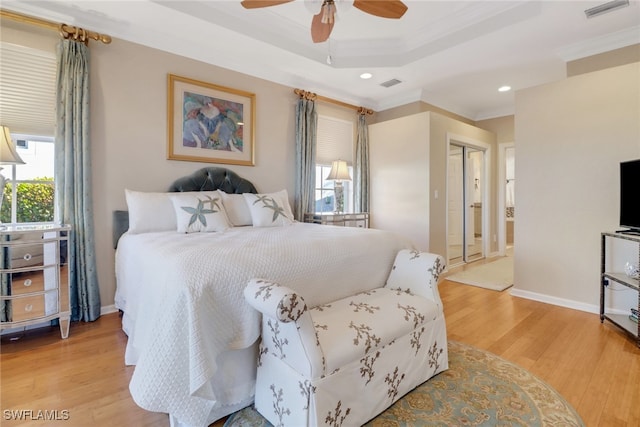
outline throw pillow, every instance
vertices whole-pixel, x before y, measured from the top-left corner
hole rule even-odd
[[[220,197],[217,192],[206,194],[198,192],[187,192],[183,193],[175,193],[170,196],[174,209],[177,221],[177,231],[182,233],[203,232],[213,232],[224,231],[230,227],[229,222]]]
[[[150,192],[144,192],[125,189],[125,195],[129,216],[129,226],[128,233],[135,234],[163,231],[176,230],[176,217],[173,206],[169,197],[170,193]]]
[[[229,220],[233,226],[248,226],[252,225],[252,218],[250,210],[242,194],[230,194],[223,192],[225,191],[218,190],[222,199],[223,204]]]
[[[258,194],[244,193],[243,196],[251,212],[252,222],[254,227],[268,227],[288,225],[294,222],[293,216],[289,202],[287,190],[282,190],[278,192],[263,194]]]

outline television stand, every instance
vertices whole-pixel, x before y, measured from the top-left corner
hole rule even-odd
[[[632,229],[626,229],[624,230],[616,230],[616,233],[632,235],[640,236],[640,230]]]
[[[621,328],[630,334],[635,339],[637,347],[640,347],[640,323],[638,323],[638,319],[633,316],[633,310],[640,313],[640,279],[627,276],[625,272],[613,270],[612,256],[615,252],[607,253],[607,239],[631,241],[636,247],[638,255],[638,261],[640,264],[640,236],[627,233],[628,229],[623,232],[617,231],[614,233],[609,233],[605,232],[601,233],[601,255],[600,278],[600,319],[602,324],[606,319]],[[605,300],[608,293],[607,289],[611,283],[615,283],[636,292],[638,304],[629,311],[616,309],[607,305]]]

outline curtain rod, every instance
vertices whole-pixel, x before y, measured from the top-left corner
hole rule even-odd
[[[310,100],[314,100],[322,101],[334,104],[355,110],[361,115],[371,115],[375,112],[370,109],[364,107],[360,107],[337,100],[331,98],[320,96],[312,92],[307,91],[300,89],[294,89],[294,93],[303,98]]]
[[[94,32],[81,28],[62,23],[60,24],[34,17],[20,14],[15,12],[0,9],[0,16],[17,22],[24,23],[44,28],[58,31],[63,38],[88,43],[89,39],[100,41],[105,44],[109,44],[112,40],[111,36]]]

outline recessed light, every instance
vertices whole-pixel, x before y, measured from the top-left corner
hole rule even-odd
[[[511,90],[511,86],[505,85],[506,86],[502,86],[498,88],[498,91],[501,92],[506,92]]]
[[[372,78],[373,75],[371,73],[365,72],[366,73],[362,73],[360,76],[361,79],[368,79]]]

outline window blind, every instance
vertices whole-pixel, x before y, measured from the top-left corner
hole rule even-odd
[[[8,127],[12,133],[46,136],[53,136],[55,132],[56,72],[56,57],[54,52],[49,52],[2,42],[0,46],[0,124]]]
[[[341,159],[351,165],[353,158],[353,122],[320,115],[318,116],[316,150],[316,164],[331,165],[332,161]]]

